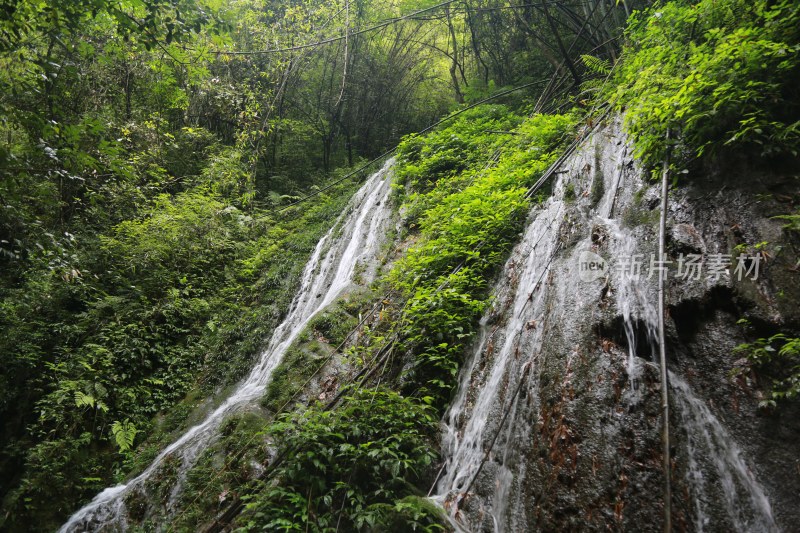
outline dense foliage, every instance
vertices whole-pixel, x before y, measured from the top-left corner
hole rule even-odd
[[[479,0],[441,4],[403,0],[392,2],[304,2],[187,0],[22,2],[0,2],[0,362],[0,495],[0,527],[14,530],[53,529],[82,499],[140,469],[184,426],[202,399],[239,379],[286,309],[309,251],[358,182],[349,179],[295,209],[283,211],[284,206],[342,176],[345,168],[393,147],[405,133],[421,130],[454,105],[548,75],[566,59],[574,84],[581,76],[568,53],[590,52],[609,58],[615,55],[613,40],[625,18],[623,6],[579,12],[568,6],[539,8]],[[468,128],[515,129],[522,119],[498,108],[491,119],[460,120],[467,145],[444,139],[455,129],[433,135],[460,162],[427,155],[436,148],[413,141],[426,153],[405,171],[424,240],[449,230],[432,226],[428,209],[449,197],[478,165],[482,151],[503,145],[504,133],[480,135]],[[448,201],[470,201],[497,185],[498,195],[472,208],[468,223],[482,223],[482,209],[500,209],[496,225],[504,241],[490,261],[495,263],[514,236],[508,224],[521,219],[500,206],[508,199],[515,206],[518,191],[499,177]],[[294,352],[295,367],[280,369],[287,383],[299,382],[308,371],[307,353]],[[532,102],[538,97],[534,84],[505,98],[508,103]],[[272,409],[287,402],[292,388],[273,389]],[[436,268],[445,268],[470,246],[464,240]],[[425,253],[421,252],[403,268],[413,271]],[[337,327],[320,323],[315,325],[336,337]],[[479,277],[492,269],[481,267],[468,275]],[[517,148],[533,139],[519,134]],[[482,308],[471,304],[470,318]]]
[[[734,0],[730,1],[702,0],[698,2],[679,1],[662,3],[631,17],[626,33],[627,44],[613,84],[608,87],[618,106],[626,111],[626,123],[635,141],[638,156],[653,166],[662,160],[670,143],[666,138],[668,130],[684,144],[689,158],[729,148],[770,156],[791,154],[797,156],[800,145],[800,4],[791,0]]]
[[[343,405],[333,412],[313,408],[296,415],[290,415],[268,429],[279,448],[292,455],[280,467],[275,476],[277,483],[270,480],[249,504],[242,520],[245,531],[388,531],[437,531],[438,513],[419,499],[425,495],[413,485],[424,476],[435,458],[432,443],[438,419],[434,410],[424,404],[388,391],[374,390],[355,390],[343,399]]]
[[[748,364],[767,371],[774,376],[768,398],[761,402],[761,407],[775,407],[779,401],[797,398],[800,394],[800,338],[790,337],[782,333],[778,333],[769,337],[756,339],[751,343],[744,343],[736,347],[735,352],[745,354]],[[741,375],[741,370],[737,368],[737,374]]]
[[[500,106],[485,106],[471,110],[450,125],[424,138],[410,137],[400,145],[398,153],[398,181],[407,190],[408,223],[418,239],[389,275],[389,281],[407,300],[401,334],[403,347],[416,355],[407,387],[424,396],[429,395],[441,406],[449,397],[466,346],[475,331],[477,320],[489,302],[487,286],[516,240],[531,203],[524,197],[527,190],[556,158],[574,123],[574,117],[567,115],[535,115],[525,120]],[[487,162],[486,155],[495,151],[498,157]]]
[[[10,292],[1,309],[6,334],[2,340],[3,353],[12,357],[5,365],[4,410],[7,423],[27,423],[28,437],[16,441],[17,457],[25,459],[25,473],[15,497],[27,502],[15,512],[46,518],[56,501],[97,490],[106,484],[113,454],[100,461],[92,460],[90,451],[116,443],[123,452],[132,446],[137,432],[147,436],[153,415],[180,400],[192,386],[209,392],[217,385],[240,376],[289,301],[308,253],[342,205],[341,201],[321,199],[316,208],[291,221],[277,221],[264,214],[246,215],[217,195],[193,193],[182,193],[171,199],[160,197],[141,217],[117,224],[109,235],[98,235],[97,242],[78,251],[74,277],[46,268],[29,273],[25,285]],[[20,417],[35,406],[36,419]]]
[[[636,156],[652,167],[658,167],[670,150],[674,157],[672,166],[682,171],[690,163],[717,160],[736,154],[735,161],[743,161],[742,156],[759,156],[777,161],[796,159],[800,149],[800,4],[791,0],[719,1],[714,0],[686,1],[659,2],[629,18],[622,58],[615,68],[613,81],[600,92],[625,114],[625,121],[636,147]],[[774,407],[780,402],[797,397],[800,386],[800,374],[798,340],[788,333],[777,333],[739,345],[734,352],[746,356],[735,365],[732,375],[740,380],[753,368],[760,369],[769,380],[767,396],[761,405]],[[787,222],[783,229],[796,233],[798,215],[790,213],[774,217]]]
[[[450,392],[466,346],[489,299],[487,287],[516,239],[531,201],[522,195],[555,157],[574,120],[569,116],[536,116],[526,119],[501,106],[482,106],[464,113],[455,121],[424,136],[408,136],[398,153],[396,200],[403,202],[405,237],[416,242],[372,288],[353,293],[310,321],[275,372],[262,403],[270,416],[293,405],[295,411],[269,427],[266,436],[277,455],[261,461],[278,465],[264,481],[249,481],[239,457],[242,450],[255,450],[264,439],[254,435],[225,453],[225,464],[211,467],[216,451],[208,452],[208,461],[191,470],[190,479],[201,479],[199,502],[190,501],[181,525],[209,513],[214,503],[207,494],[245,493],[246,511],[236,522],[248,530],[379,531],[433,531],[445,528],[437,510],[422,497],[432,481],[435,440],[435,423]],[[374,321],[360,328],[358,342],[350,344],[339,363],[355,370],[380,369],[378,381],[359,379],[332,410],[311,398],[307,405],[298,401],[303,386],[364,313],[370,313],[371,301],[387,291],[394,296],[381,302],[383,309]],[[497,150],[497,157],[489,161],[474,154]],[[404,391],[404,396],[383,389],[387,384]],[[387,361],[380,354],[398,354]]]

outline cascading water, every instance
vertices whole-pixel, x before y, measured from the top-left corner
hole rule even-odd
[[[703,400],[696,396],[687,382],[672,372],[669,377],[674,400],[679,408],[682,425],[687,433],[687,445],[688,458],[687,481],[692,489],[696,531],[703,531],[711,526],[707,501],[715,489],[721,490],[727,516],[736,531],[748,531],[771,532],[778,530],[772,515],[771,506],[762,487],[758,482],[744,459],[740,448]],[[713,472],[705,472],[698,463],[702,457],[714,467]],[[720,484],[713,488],[710,483],[715,478]]]
[[[461,374],[458,394],[445,418],[445,433],[442,444],[446,462],[445,473],[438,486],[438,499],[458,520],[458,506],[483,464],[485,452],[483,444],[489,436],[503,429],[498,424],[505,409],[512,409],[517,396],[514,392],[529,371],[523,367],[532,363],[519,359],[519,351],[521,344],[534,349],[540,340],[542,328],[535,320],[541,320],[544,313],[546,275],[557,244],[559,213],[563,211],[563,202],[553,199],[548,202],[528,227],[522,245],[518,246],[506,267],[507,275],[519,288],[513,296],[508,322],[501,327],[490,326],[485,318],[481,325],[480,341],[468,366]],[[502,501],[509,488],[508,482],[513,474],[504,463],[497,478],[495,501]],[[488,510],[499,529],[502,517],[497,514],[500,506],[496,505]],[[476,398],[470,398],[472,390],[478,386],[482,389]],[[498,442],[495,449],[502,455],[502,444]],[[455,526],[460,527],[457,519]]]
[[[339,297],[352,281],[357,264],[366,269],[361,277],[368,282],[374,277],[377,268],[375,264],[391,215],[388,199],[390,194],[393,159],[389,159],[381,170],[371,176],[351,200],[346,211],[318,243],[304,270],[299,290],[285,319],[275,330],[267,347],[248,376],[225,401],[199,424],[191,428],[157,456],[150,466],[126,484],[109,488],[100,493],[88,504],[74,514],[59,531],[66,532],[99,530],[112,525],[122,529],[127,529],[125,499],[130,492],[146,483],[160,468],[167,458],[179,458],[180,472],[171,496],[173,502],[181,489],[181,482],[199,455],[217,436],[220,425],[225,418],[249,405],[261,396],[274,370],[280,363],[287,349],[307,325],[309,320]]]
[[[644,273],[644,266],[641,262],[645,254],[640,253],[638,240],[630,231],[620,226],[618,220],[606,219],[602,221],[609,234],[609,254],[616,262],[613,266],[613,283],[616,308],[622,316],[628,351],[627,368],[628,378],[631,384],[630,391],[631,400],[635,402],[640,399],[639,386],[643,371],[643,361],[637,354],[638,343],[646,341],[650,347],[650,354],[655,362],[658,347],[657,322],[655,287]],[[643,332],[645,339],[639,339]]]
[[[495,289],[495,303],[481,322],[480,335],[459,376],[459,388],[443,419],[442,450],[444,465],[433,500],[442,506],[456,531],[498,531],[548,530],[564,524],[578,525],[620,523],[638,510],[625,508],[631,471],[624,468],[626,460],[640,469],[636,490],[652,493],[659,485],[658,430],[657,401],[652,393],[658,386],[652,355],[657,353],[657,315],[655,283],[657,272],[649,277],[650,256],[656,247],[652,226],[627,220],[641,210],[644,197],[652,192],[630,157],[618,120],[605,129],[596,133],[560,167],[551,198],[533,211],[521,243],[513,250]],[[717,525],[727,522],[738,530],[775,531],[768,499],[745,462],[742,452],[708,406],[698,398],[678,375],[672,374],[672,398],[689,441],[673,443],[685,453],[689,498],[695,502],[690,515],[697,530],[708,527],[704,501],[713,496],[725,510]],[[599,274],[583,280],[578,265],[586,252],[605,255],[605,265]],[[712,465],[723,492],[709,490],[700,469],[701,460]],[[621,380],[613,356],[626,343]],[[574,522],[546,522],[553,519],[563,520],[578,508],[589,509]],[[553,482],[561,485],[558,497],[547,493]],[[557,511],[547,517],[547,504]],[[604,480],[598,478],[605,469],[610,475]],[[635,416],[640,429],[631,429]],[[574,433],[579,424],[586,434]],[[583,489],[567,488],[582,483]]]

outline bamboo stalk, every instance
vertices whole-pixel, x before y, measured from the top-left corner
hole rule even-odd
[[[660,268],[659,273],[658,300],[658,317],[661,391],[662,425],[662,435],[664,482],[664,518],[663,531],[667,533],[671,532],[671,488],[670,475],[671,469],[669,431],[668,379],[667,374],[665,340],[665,300],[664,296],[665,276],[664,268]],[[659,261],[663,261],[665,254],[665,240],[668,194],[669,161],[670,147],[668,146],[664,160],[662,174],[661,209],[659,236]],[[669,143],[670,133],[668,128],[666,136],[667,143]]]

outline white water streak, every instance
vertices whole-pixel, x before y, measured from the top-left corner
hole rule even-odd
[[[181,489],[181,482],[200,454],[217,436],[219,427],[224,419],[260,398],[275,368],[280,364],[287,349],[315,315],[335,300],[352,281],[356,265],[361,264],[367,267],[366,280],[375,274],[374,262],[380,248],[391,213],[388,200],[391,189],[391,170],[394,160],[390,159],[381,170],[371,176],[351,200],[345,213],[318,243],[303,272],[300,288],[285,319],[274,331],[269,343],[248,376],[225,401],[199,424],[191,428],[159,454],[147,469],[126,484],[106,489],[99,494],[87,505],[75,513],[61,529],[60,533],[99,530],[112,524],[121,529],[127,529],[124,499],[132,490],[145,484],[170,456],[182,460],[178,480],[170,499],[175,500]],[[341,229],[341,236],[336,235],[337,229]]]
[[[706,455],[715,468],[724,498],[726,512],[736,531],[771,532],[778,530],[773,518],[770,504],[764,491],[744,459],[741,450],[729,433],[708,407],[705,402],[694,394],[688,383],[673,373],[669,377],[674,400],[679,408],[682,423],[688,434],[687,448],[689,459],[687,478],[694,496],[693,501],[695,509],[695,527],[697,531],[704,531],[710,522],[707,505],[709,488],[706,483],[706,475],[699,464],[699,455]]]
[[[612,266],[614,292],[616,306],[623,319],[623,324],[628,346],[628,357],[627,370],[631,388],[631,401],[636,402],[642,397],[638,389],[643,372],[642,362],[636,354],[638,326],[644,326],[646,335],[646,339],[650,346],[651,356],[654,360],[658,349],[658,340],[657,327],[658,313],[656,304],[655,287],[646,274],[648,268],[649,254],[641,254],[639,240],[626,228],[622,228],[616,220],[609,219],[604,221],[610,235],[609,255],[617,263]]]
[[[453,518],[458,519],[458,502],[465,496],[464,492],[475,476],[486,453],[484,445],[491,436],[490,431],[501,431],[497,424],[505,409],[512,409],[516,398],[509,398],[524,373],[524,366],[533,362],[520,360],[517,349],[522,338],[526,337],[526,342],[535,342],[541,335],[541,329],[529,323],[532,316],[540,316],[544,313],[546,275],[557,246],[558,228],[557,218],[563,207],[562,201],[549,200],[527,229],[523,241],[515,251],[505,271],[516,277],[519,289],[515,292],[509,318],[501,330],[491,331],[485,320],[481,324],[480,341],[469,364],[461,373],[458,393],[444,420],[443,454],[446,458],[445,473],[439,483],[437,500],[443,502]],[[496,478],[494,504],[489,510],[500,531],[504,522],[501,512],[507,499],[513,474],[509,471]],[[474,380],[478,381],[480,389],[473,401],[469,398]],[[491,367],[478,372],[477,364],[490,360]],[[504,456],[503,448],[499,448],[495,454]]]

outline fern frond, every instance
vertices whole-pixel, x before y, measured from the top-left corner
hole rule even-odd
[[[601,74],[605,75],[609,73],[611,68],[609,61],[587,54],[580,55],[582,61],[589,71],[595,74]]]
[[[116,421],[112,424],[111,430],[118,448],[122,452],[129,450],[133,445],[136,435],[138,431],[128,418],[124,422]]]
[[[84,393],[80,391],[75,391],[74,395],[75,403],[77,407],[95,407],[95,399],[93,396]]]

